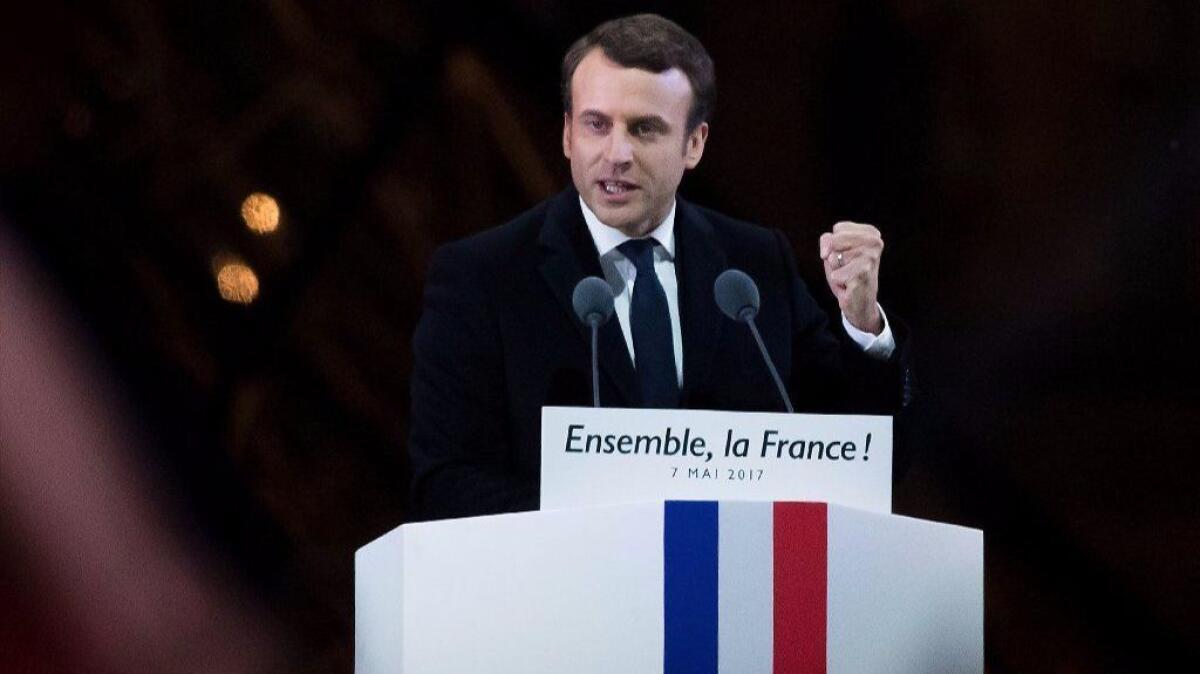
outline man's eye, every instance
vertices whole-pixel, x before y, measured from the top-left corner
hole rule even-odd
[[[585,121],[585,126],[591,130],[600,131],[604,130],[607,126],[603,120],[590,119]]]
[[[641,123],[633,126],[631,130],[632,134],[636,136],[642,137],[650,135],[656,132],[656,128],[652,125],[647,123]]]

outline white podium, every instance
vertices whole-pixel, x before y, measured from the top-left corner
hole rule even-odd
[[[360,549],[356,555],[355,672],[453,673],[830,672],[983,672],[983,538],[978,530],[821,503],[719,501],[662,501],[480,517],[401,526]]]

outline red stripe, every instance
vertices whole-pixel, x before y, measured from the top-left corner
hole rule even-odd
[[[827,506],[823,503],[791,503],[779,502],[774,504],[774,673],[779,674],[823,674],[826,670],[827,568]]]

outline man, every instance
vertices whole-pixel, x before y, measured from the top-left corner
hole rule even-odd
[[[587,275],[604,276],[616,293],[616,317],[600,330],[601,398],[605,406],[781,411],[779,396],[747,329],[721,316],[713,298],[713,281],[725,268],[741,268],[757,281],[763,298],[757,325],[798,410],[893,413],[902,405],[908,369],[876,299],[882,240],[875,227],[843,221],[819,239],[826,278],[844,313],[837,336],[798,276],[790,247],[779,232],[744,223],[685,202],[675,195],[684,173],[702,160],[716,87],[711,60],[701,44],[678,25],[655,15],[638,15],[604,23],[572,46],[563,60],[564,146],[574,186],[502,226],[441,248],[434,256],[427,280],[424,311],[415,335],[410,451],[414,472],[412,497],[419,517],[438,518],[537,508],[540,458],[540,409],[546,404],[589,404],[589,342],[570,305],[574,285]]]

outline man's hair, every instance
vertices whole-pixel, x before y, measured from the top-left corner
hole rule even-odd
[[[576,41],[568,50],[563,59],[561,73],[561,89],[564,113],[571,114],[571,79],[580,62],[594,48],[599,47],[605,56],[622,67],[640,69],[659,74],[676,67],[685,74],[693,90],[693,98],[687,120],[687,133],[693,131],[700,123],[708,120],[713,112],[716,96],[715,74],[712,59],[699,41],[676,23],[655,14],[640,14],[607,21]]]

